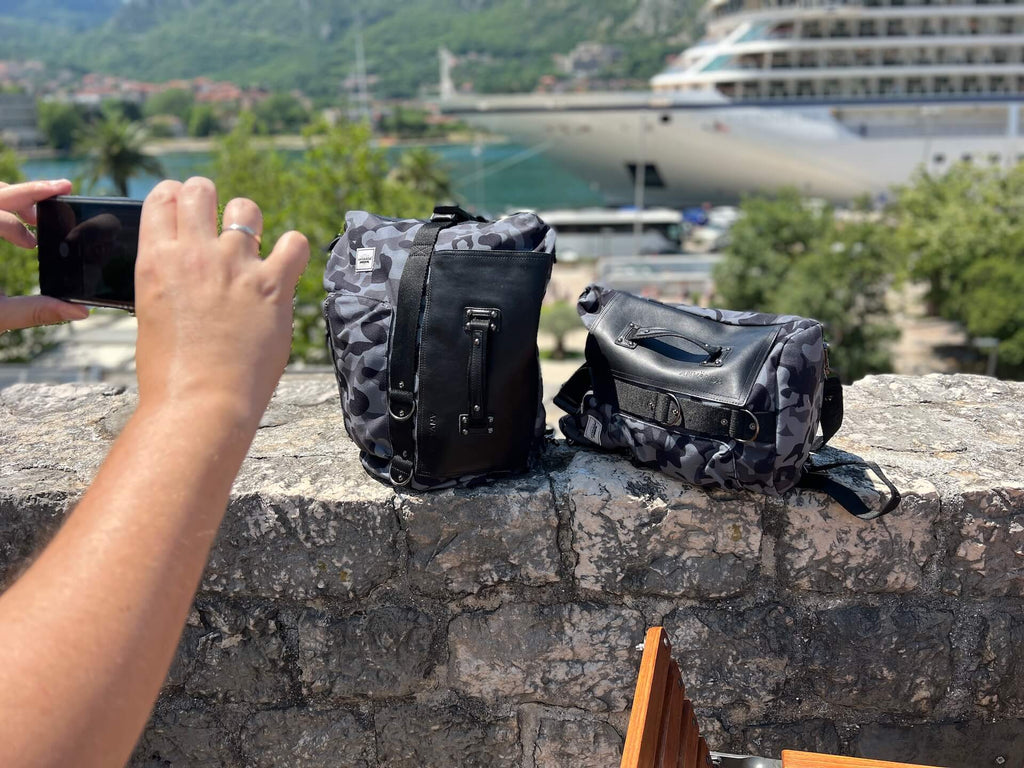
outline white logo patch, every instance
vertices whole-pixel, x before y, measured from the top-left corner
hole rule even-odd
[[[376,248],[361,248],[356,250],[356,271],[372,271],[374,268],[376,253]]]
[[[592,416],[588,416],[587,424],[586,425],[584,435],[586,439],[600,446],[602,433],[602,426],[600,421],[596,418]]]

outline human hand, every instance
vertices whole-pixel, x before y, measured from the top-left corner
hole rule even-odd
[[[259,259],[259,244],[252,235],[226,229],[218,236],[216,187],[207,178],[191,178],[187,182],[163,181],[149,194],[143,206],[135,278],[136,311],[139,323],[136,360],[141,408],[149,405],[209,403],[254,430],[288,361],[292,333],[292,303],[295,287],[309,259],[309,246],[304,236],[294,231],[282,236],[266,260]],[[225,227],[235,222],[262,233],[262,212],[251,200],[236,197],[224,209]]]
[[[58,195],[69,194],[72,188],[71,181],[61,180],[30,182],[11,185],[0,182],[0,238],[20,247],[31,248],[36,247],[36,238],[25,224],[37,224],[35,205],[39,201]],[[85,318],[89,313],[88,308],[45,296],[8,297],[0,289],[0,332]]]

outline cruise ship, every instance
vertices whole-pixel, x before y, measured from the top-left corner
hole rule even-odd
[[[938,174],[960,161],[1005,168],[1024,160],[1019,110],[1024,99],[1024,1],[1008,0],[710,0],[702,10],[707,35],[651,81],[651,91],[624,93],[540,94],[443,98],[443,111],[549,154],[553,159],[586,180],[612,204],[669,205],[733,201],[744,194],[792,186],[810,195],[842,203],[863,195],[880,196],[921,168]]]

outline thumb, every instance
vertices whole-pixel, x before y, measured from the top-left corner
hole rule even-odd
[[[47,296],[34,296],[12,297],[0,296],[0,332],[37,326],[50,325],[66,321],[85,319],[90,314],[87,307],[69,303]]]

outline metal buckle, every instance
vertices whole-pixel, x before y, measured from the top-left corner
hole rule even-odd
[[[742,413],[749,415],[749,416],[753,423],[755,428],[754,434],[748,438],[735,438],[738,442],[746,444],[755,442],[759,436],[760,430],[760,423],[755,414],[751,411],[747,409],[740,409]]]
[[[672,393],[664,393],[671,399],[672,403],[669,407],[669,413],[672,414],[672,407],[674,406],[676,415],[674,419],[669,421],[664,422],[665,426],[672,427],[682,426],[683,422],[683,414],[681,404],[677,396]]]

